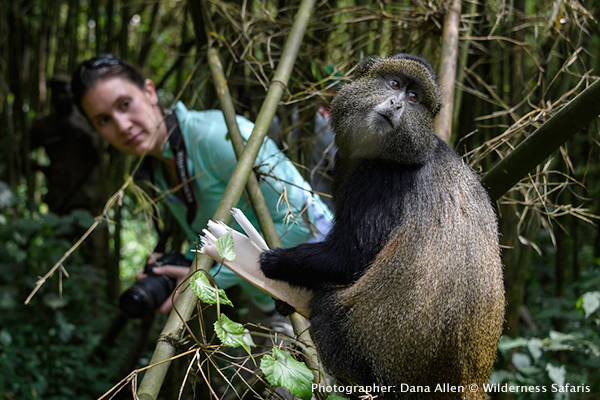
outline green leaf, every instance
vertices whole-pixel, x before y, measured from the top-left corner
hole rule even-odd
[[[12,337],[8,331],[4,329],[3,328],[0,332],[0,345],[5,347],[9,347],[12,345],[13,341]]]
[[[214,323],[215,332],[224,345],[235,348],[242,346],[250,355],[250,347],[254,347],[255,345],[250,335],[248,330],[244,328],[242,324],[233,321],[223,314],[221,314],[221,320]]]
[[[530,357],[525,354],[521,353],[514,353],[511,359],[512,363],[515,367],[517,370],[521,371],[531,366],[531,361]]]
[[[190,284],[193,291],[202,302],[206,304],[217,304],[217,299],[214,287],[209,283],[208,279],[204,273],[200,271],[198,271],[191,280]],[[219,303],[227,305],[234,307],[233,303],[228,299],[226,295],[224,290],[218,288],[217,292],[219,297]]]
[[[573,333],[565,334],[560,332],[554,331],[549,331],[549,337],[543,341],[549,351],[559,351],[572,350],[574,347],[572,343],[578,339]]]
[[[49,307],[55,310],[65,307],[68,303],[66,299],[63,298],[57,294],[52,292],[46,294],[43,298],[44,303]]]
[[[513,349],[526,346],[527,344],[527,339],[520,337],[513,339],[507,336],[502,335],[498,344],[498,349],[502,352],[507,352]]]
[[[314,380],[314,375],[303,362],[300,362],[293,359],[290,354],[275,347],[273,349],[273,357],[266,355],[261,359],[261,364],[260,368],[264,373],[267,380],[272,386],[283,386],[289,389],[293,395],[304,400],[310,400],[312,396],[312,383]]]
[[[567,334],[557,331],[551,330],[549,333],[549,337],[551,340],[564,342],[565,341],[570,341],[575,340],[578,338],[573,334],[575,333],[567,333]]]
[[[94,218],[91,213],[87,210],[80,209],[76,209],[71,212],[71,216],[72,216],[79,227],[86,229],[93,225],[95,221]]]
[[[494,370],[491,374],[489,379],[490,383],[501,384],[508,381],[513,378],[514,374],[512,371],[502,370]]]
[[[546,369],[548,373],[549,378],[556,384],[559,386],[563,386],[565,384],[566,380],[566,370],[564,365],[559,366],[561,367],[556,367],[550,364],[547,364]]]
[[[528,341],[528,342],[527,346],[529,351],[532,356],[536,361],[539,360],[543,353],[543,343],[541,339],[537,338],[533,338]]]
[[[596,291],[597,292],[588,292],[583,295],[580,300],[581,300],[580,306],[585,313],[586,318],[590,316],[600,308],[600,292]],[[579,307],[579,301],[578,304]]]
[[[227,43],[227,42],[226,38],[216,33],[217,32],[210,31],[210,35],[215,38],[220,39],[218,40],[225,42],[223,43]]]
[[[224,259],[231,261],[235,261],[237,257],[234,250],[234,243],[232,234],[232,230],[228,230],[227,233],[222,236],[217,240],[216,244],[216,248],[220,256]]]

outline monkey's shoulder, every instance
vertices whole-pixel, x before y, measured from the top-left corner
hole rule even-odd
[[[336,217],[338,221],[349,221],[348,227],[366,223],[370,227],[376,227],[379,232],[383,230],[386,234],[407,218],[431,221],[458,213],[467,215],[468,220],[484,218],[482,222],[490,224],[495,220],[495,214],[491,206],[488,194],[482,186],[477,175],[449,145],[438,139],[435,147],[424,164],[410,166],[383,160],[364,160],[354,165],[334,195]]]
[[[449,191],[466,191],[470,192],[477,197],[483,197],[489,202],[487,194],[480,182],[480,179],[473,169],[446,143],[442,139],[437,138],[436,146],[428,162],[424,168],[420,177],[424,182],[421,184],[426,184],[433,189]]]
[[[377,196],[382,197],[389,195],[393,196],[412,191],[422,191],[422,186],[426,184],[430,191],[437,186],[449,188],[465,181],[474,182],[480,181],[473,171],[448,144],[436,136],[436,143],[428,157],[421,164],[407,165],[392,160],[372,159],[355,161],[347,174],[338,185],[341,190],[340,196],[348,196],[357,192],[356,188],[360,188],[363,196],[368,189],[372,191],[367,197]]]

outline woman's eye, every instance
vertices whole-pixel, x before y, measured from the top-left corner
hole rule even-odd
[[[101,117],[103,118],[99,118],[96,122],[97,126],[99,127],[104,126],[107,122],[108,124],[108,117]]]
[[[390,79],[389,82],[390,87],[395,90],[401,89],[400,88],[400,83],[399,81],[394,79]]]
[[[419,97],[417,93],[413,91],[409,91],[411,92],[408,92],[408,99],[413,102],[417,102],[419,99]]]
[[[130,102],[129,100],[126,100],[121,103],[121,109],[125,110],[129,108]]]

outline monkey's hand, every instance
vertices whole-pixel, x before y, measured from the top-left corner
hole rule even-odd
[[[292,314],[296,311],[294,307],[283,301],[276,299],[274,299],[275,305],[276,310],[282,315],[284,316],[288,316]]]
[[[282,280],[286,280],[285,267],[286,267],[283,261],[285,258],[286,249],[280,248],[276,248],[269,250],[265,251],[260,254],[260,267],[262,271],[268,278]]]
[[[202,237],[202,247],[200,251],[210,256],[215,260],[226,266],[246,280],[273,297],[277,298],[294,307],[296,311],[306,317],[310,316],[308,304],[312,294],[307,290],[298,287],[294,287],[283,281],[268,279],[260,269],[259,258],[264,251],[268,251],[268,247],[260,235],[239,209],[235,209],[232,213],[239,224],[246,232],[248,236],[242,234],[221,223],[208,222],[208,228]],[[234,244],[234,252],[236,256],[233,260],[224,259],[217,249],[216,243],[226,232],[231,232]]]
[[[330,261],[338,259],[325,242],[318,243],[305,243],[293,248],[275,248],[261,253],[259,259],[261,269],[265,276],[272,279],[286,282],[294,286],[303,287],[309,289],[314,289],[322,283],[329,282],[338,282],[337,276],[339,275]]]

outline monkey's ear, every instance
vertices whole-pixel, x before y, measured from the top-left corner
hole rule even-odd
[[[375,59],[366,59],[368,60],[364,60],[357,65],[355,71],[355,79],[358,79],[368,74],[372,67],[376,64],[377,60]]]
[[[437,102],[433,107],[431,111],[434,118],[438,115],[439,111],[443,108],[443,104],[441,102]]]

